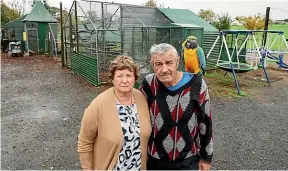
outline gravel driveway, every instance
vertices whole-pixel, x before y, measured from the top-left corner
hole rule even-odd
[[[1,170],[25,170],[52,169],[61,170],[65,169],[74,170],[80,169],[77,151],[77,136],[83,111],[95,96],[100,92],[99,88],[95,88],[69,71],[61,68],[60,62],[41,56],[34,56],[26,58],[8,58],[2,56],[1,60],[2,64],[1,104]],[[288,84],[287,79],[283,79],[281,84],[276,82],[272,86],[254,89],[255,98],[230,99],[211,96],[212,104],[215,144],[213,169],[262,169],[284,170],[288,168]]]

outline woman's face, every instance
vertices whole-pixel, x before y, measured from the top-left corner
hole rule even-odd
[[[120,92],[126,93],[131,91],[133,88],[135,83],[135,79],[134,72],[132,72],[128,69],[125,69],[121,70],[116,70],[114,74],[114,78],[112,82],[113,82],[115,88]]]

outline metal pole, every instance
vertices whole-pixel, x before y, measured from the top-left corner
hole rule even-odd
[[[248,34],[248,35],[243,43],[240,48],[237,54],[237,56],[238,56],[243,48],[246,44],[246,43],[248,40],[250,36],[250,34]]]
[[[224,33],[222,36],[226,50],[229,60],[229,63],[232,70],[233,75],[237,90],[237,91],[240,96],[240,89],[236,75],[233,65],[229,51],[226,40],[224,36]]]
[[[279,36],[279,34],[278,34],[272,43],[268,50],[269,50],[273,47]]]
[[[288,44],[284,35],[283,33],[282,36],[284,43],[285,44],[287,49],[288,49]]]
[[[68,13],[69,14],[70,14],[73,8],[74,4],[74,1]],[[68,17],[67,17],[64,23],[66,26],[67,20],[68,22]]]
[[[102,1],[101,4],[101,17],[102,29],[104,29],[104,24],[105,26],[104,19],[104,5]]]
[[[267,57],[263,56],[262,58],[260,51],[259,52],[259,47],[258,47],[256,39],[254,34],[252,34],[253,39],[257,50],[258,54],[260,58],[261,59],[263,59],[261,61],[265,75],[266,79],[268,84],[270,85],[270,82],[266,68],[266,62],[265,58]]]
[[[257,52],[259,57],[261,58],[261,54],[256,40],[254,33],[252,35],[256,48]],[[266,66],[265,65],[265,67],[266,67]]]
[[[134,45],[134,39],[135,29],[133,26],[132,31],[132,55],[135,60],[135,55],[134,50],[135,52]]]
[[[92,47],[93,49],[92,41],[90,41],[90,49],[91,47],[90,52],[91,57],[93,52]],[[92,6],[91,8],[92,2],[90,0],[90,6],[89,13],[91,16],[92,8],[91,10]],[[91,34],[90,36],[92,37]]]
[[[265,63],[266,61],[264,56],[261,61],[262,63],[263,68],[267,82],[270,86],[270,82],[266,68],[267,67],[263,65],[267,65]]]
[[[123,20],[123,8],[121,4],[120,6],[120,27],[121,41],[121,52],[123,55],[124,51],[124,35]]]
[[[76,34],[75,32],[76,40],[76,52],[79,53],[79,45],[78,30],[78,23],[77,8],[77,2],[78,1],[74,0],[75,10],[75,19],[76,25],[75,26],[76,32],[75,30]]]
[[[266,31],[268,30],[269,22],[270,8],[271,7],[267,7],[266,10],[265,24],[264,27],[265,32],[263,33],[263,37],[262,46],[265,47],[267,38],[267,32]]]
[[[254,43],[255,46],[259,57],[260,60],[261,58],[262,57],[257,43],[254,33],[252,33],[252,36]],[[257,65],[257,59],[256,61],[256,67]],[[254,48],[253,47],[253,49],[254,49]],[[263,67],[264,67],[264,66],[263,65]],[[265,67],[266,67],[266,66],[265,65]]]
[[[66,27],[64,31],[63,29],[64,35],[63,34],[64,38],[64,45],[63,50],[66,50],[62,53],[64,53],[64,66],[68,66],[67,63],[68,56],[67,55],[67,42],[66,31]]]
[[[212,46],[212,47],[208,53],[206,57],[208,59],[209,56],[212,51],[217,43],[220,37],[220,36],[219,34],[215,41],[213,45]],[[170,34],[170,36],[171,36],[171,35]]]
[[[72,52],[73,54],[74,45],[72,35],[72,16],[73,15],[69,14],[69,30],[70,34],[69,32],[70,38],[70,56]]]
[[[224,43],[222,39],[221,44],[219,56],[217,60],[216,66],[217,65],[218,65],[222,54],[223,46]]]
[[[101,39],[102,48],[103,46],[105,51],[105,30],[104,32],[105,26],[104,27],[105,23],[105,19],[104,21],[105,16],[104,18],[105,13],[104,10],[104,5],[102,1],[101,6],[101,23],[103,31],[101,31],[101,33],[102,41]]]
[[[233,48],[231,56],[232,56],[232,59],[234,54],[234,53],[237,46],[238,40],[238,35],[236,35],[235,42],[235,44]],[[232,43],[231,46],[232,48]],[[233,42],[233,39],[232,40]],[[237,54],[237,51],[236,52]],[[236,56],[237,56],[237,55],[236,54]],[[238,61],[239,63],[239,60]]]

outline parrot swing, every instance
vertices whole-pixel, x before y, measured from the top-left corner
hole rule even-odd
[[[212,47],[209,51],[206,57],[208,59],[215,46],[221,38],[221,45],[220,52],[219,56],[217,60],[216,67],[228,72],[232,72],[237,90],[238,94],[240,94],[240,89],[238,81],[236,77],[236,73],[242,73],[258,69],[258,65],[262,65],[266,77],[267,83],[271,84],[270,83],[266,69],[266,65],[265,56],[262,56],[260,52],[258,44],[255,37],[255,31],[250,31],[252,30],[247,31],[229,30],[225,31],[220,31],[220,33],[214,43]],[[227,34],[232,34],[232,41],[236,42],[235,43],[231,54],[230,52],[227,44],[226,37]],[[238,41],[239,35],[243,35],[246,36],[246,37],[239,49],[238,45]],[[224,45],[228,57],[228,61],[226,60],[221,59],[222,51]],[[245,47],[248,45],[250,49],[247,49],[244,55],[240,54],[244,47],[245,45]],[[245,57],[245,62],[240,62],[239,57]],[[234,36],[234,40],[233,41],[233,36]]]

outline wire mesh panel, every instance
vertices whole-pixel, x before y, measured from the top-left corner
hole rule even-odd
[[[161,39],[161,37],[157,36],[158,32],[156,27],[163,24],[167,24],[172,22],[156,8],[105,2],[100,2],[84,0],[79,1],[74,1],[73,5],[69,13],[69,16],[64,25],[65,52],[64,52],[68,66],[71,64],[70,59],[72,53],[73,55],[73,60],[82,61],[77,58],[85,57],[84,61],[90,57],[89,61],[93,61],[94,65],[96,60],[97,75],[99,82],[108,82],[108,70],[111,59],[112,60],[118,55],[122,54],[132,56],[139,65],[141,74],[144,75],[152,71],[149,67],[149,50],[153,44],[165,41],[170,42],[171,38],[167,38],[166,32]],[[77,65],[77,72],[81,71]],[[74,55],[74,53],[80,54],[82,55]],[[85,68],[82,69],[84,72]]]
[[[78,18],[78,29],[79,49],[79,53],[87,55],[93,58],[97,58],[98,60],[97,66],[99,74],[99,82],[109,82],[108,74],[108,70],[111,59],[112,60],[118,55],[122,53],[121,45],[121,41],[120,20],[120,5],[110,3],[100,2],[85,1],[81,1],[77,3],[79,7],[77,10]]]
[[[57,42],[57,24],[53,24],[49,23],[47,27],[47,31],[45,39],[45,53],[49,53],[51,57],[52,56],[57,56],[58,47]]]
[[[35,28],[29,28],[28,27],[27,32],[28,38],[27,36],[28,46],[29,50],[31,50],[35,52],[38,52],[38,30]]]
[[[123,50],[124,54],[134,57],[132,58],[137,62],[140,67],[140,75],[141,73],[140,79],[142,78],[153,71],[150,65],[150,48],[155,44],[164,43],[168,43],[175,47],[179,55],[180,55],[181,49],[181,42],[183,39],[183,28],[179,27],[180,28],[171,28],[167,27],[163,28],[159,27],[128,27],[124,29],[125,34],[123,41],[125,42]]]
[[[57,56],[57,53],[59,50],[58,46],[61,45],[59,41],[59,39],[57,33],[59,27],[60,29],[60,27],[59,23],[49,23],[49,30],[51,33],[51,37],[53,41],[52,42],[52,54],[55,56]]]

